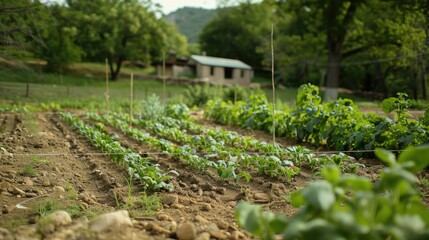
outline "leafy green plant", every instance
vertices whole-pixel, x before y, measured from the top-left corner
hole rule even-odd
[[[155,190],[162,189],[172,190],[173,186],[167,182],[171,177],[164,173],[159,169],[159,165],[152,163],[150,158],[144,158],[130,149],[121,146],[120,142],[116,140],[112,137],[100,131],[96,128],[85,123],[81,120],[67,112],[62,112],[61,117],[79,131],[83,135],[89,139],[95,146],[105,153],[109,153],[109,157],[115,162],[119,164],[124,164],[128,165],[128,171],[129,175],[132,175],[142,183],[144,187]],[[124,122],[122,127],[131,129]]]
[[[60,209],[60,205],[58,201],[50,198],[46,200],[42,202],[41,202],[37,205],[36,206],[36,213],[40,215],[42,217],[46,216]]]
[[[38,172],[37,169],[35,169],[33,165],[25,165],[21,171],[18,173],[23,176],[34,177],[38,176]]]
[[[323,181],[316,181],[311,183],[303,189],[291,195],[291,201],[294,206],[300,208],[296,214],[290,218],[268,212],[262,212],[261,207],[243,203],[238,205],[236,212],[237,223],[247,230],[263,239],[272,239],[280,233],[284,239],[367,239],[371,240],[386,239],[402,240],[409,239],[429,239],[429,211],[422,201],[416,189],[417,177],[412,173],[420,171],[429,165],[429,145],[416,147],[411,147],[402,152],[397,159],[391,152],[381,149],[376,149],[376,155],[389,166],[381,171],[380,180],[374,183],[367,178],[347,174],[342,175],[339,168],[335,165],[329,165],[322,170]]]
[[[205,105],[208,100],[216,98],[221,97],[222,93],[221,89],[216,87],[213,87],[207,84],[203,85],[197,85],[189,86],[185,92],[185,102],[187,106],[192,107],[196,106],[200,107]]]
[[[154,213],[156,211],[162,208],[162,204],[160,199],[158,195],[154,194],[150,195],[148,195],[145,193],[147,192],[143,193],[140,199],[140,202],[143,213],[143,215],[150,215]]]
[[[165,107],[161,102],[158,95],[152,94],[148,99],[143,101],[142,105],[141,118],[144,119],[156,121],[157,120],[163,116],[165,112]]]
[[[350,150],[371,150],[379,147],[394,150],[403,149],[409,146],[429,143],[429,134],[428,117],[424,117],[420,120],[410,118],[407,109],[412,104],[405,94],[398,94],[398,98],[390,98],[385,100],[382,105],[386,112],[395,111],[396,115],[395,119],[375,115],[362,113],[350,99],[339,99],[332,102],[322,103],[318,87],[307,84],[301,86],[298,91],[296,105],[289,109],[276,111],[274,117],[272,113],[272,106],[264,95],[253,95],[246,101],[239,101],[235,103],[218,100],[208,101],[205,111],[205,117],[221,124],[235,125],[243,128],[261,130],[272,133],[273,121],[275,121],[276,135],[283,137],[294,138],[301,142],[306,142],[318,146],[322,146],[341,151]],[[356,151],[355,156],[360,157],[366,153]]]
[[[78,197],[78,192],[73,186],[70,182],[66,182],[65,186],[64,188],[67,193],[69,198],[72,199],[77,199]]]

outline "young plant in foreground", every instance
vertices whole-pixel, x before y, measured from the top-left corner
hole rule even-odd
[[[398,159],[390,152],[378,148],[375,153],[383,161],[389,166],[382,171],[379,181],[373,183],[367,178],[353,175],[341,174],[338,165],[329,165],[322,170],[322,175],[325,180],[312,182],[305,188],[291,195],[291,202],[296,207],[300,207],[299,211],[290,218],[281,215],[277,216],[270,212],[262,212],[261,206],[253,206],[247,203],[242,203],[237,206],[236,213],[237,222],[247,230],[263,239],[277,239],[281,236],[285,239],[327,239],[386,240],[429,239],[429,210],[423,203],[416,188],[417,178],[412,172],[420,171],[429,165],[429,146],[410,147],[399,155]]]

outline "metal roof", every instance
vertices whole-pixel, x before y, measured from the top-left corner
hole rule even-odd
[[[198,63],[205,65],[223,67],[245,69],[252,70],[251,66],[248,65],[239,60],[223,58],[195,55],[191,55],[191,59],[192,59]]]

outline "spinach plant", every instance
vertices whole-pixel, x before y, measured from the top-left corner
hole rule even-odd
[[[263,212],[261,206],[254,206],[247,203],[240,203],[236,209],[236,217],[238,224],[255,235],[265,239],[300,239],[304,240],[323,239],[329,240],[333,239],[344,240],[350,239],[361,240],[406,240],[429,239],[429,209],[424,205],[416,188],[417,178],[413,173],[420,171],[429,165],[429,145],[424,145],[417,147],[409,147],[396,158],[391,152],[381,149],[376,149],[376,155],[389,166],[381,172],[380,178],[375,182],[371,182],[368,178],[347,174],[341,174],[339,168],[335,165],[326,166],[322,171],[323,180],[313,182],[303,189],[291,195],[291,200],[293,205],[299,208],[298,212],[290,218],[280,215],[276,215],[270,212]]]

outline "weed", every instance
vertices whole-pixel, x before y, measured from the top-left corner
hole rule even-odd
[[[73,218],[83,216],[85,212],[82,209],[78,204],[69,204],[71,205],[67,205],[64,210],[69,213],[69,215]]]
[[[48,199],[48,200],[42,202],[37,205],[36,206],[36,213],[37,213],[42,217],[43,217],[58,210],[59,210],[60,207],[58,202],[56,200],[52,199]]]
[[[38,173],[36,169],[31,165],[25,165],[23,169],[18,173],[23,176],[33,177],[38,176]]]
[[[17,219],[11,219],[6,222],[3,227],[4,227],[9,230],[14,230],[21,226],[26,225],[27,225],[27,219],[21,218]]]
[[[71,183],[67,182],[66,182],[65,186],[65,190],[68,194],[68,197],[71,199],[77,199],[78,197],[78,191],[73,187]]]
[[[148,99],[143,101],[142,106],[141,118],[148,120],[153,120],[155,121],[159,119],[164,115],[165,111],[165,106],[162,104],[157,95],[153,94]]]
[[[36,163],[39,164],[44,164],[48,165],[52,163],[52,161],[53,160],[49,159],[42,158],[38,156],[31,156],[31,160]]]
[[[138,205],[141,205],[141,211],[142,215],[151,215],[156,211],[162,208],[162,204],[160,199],[158,195],[154,194],[155,195],[148,195],[145,193],[143,193],[143,195],[141,197]]]

